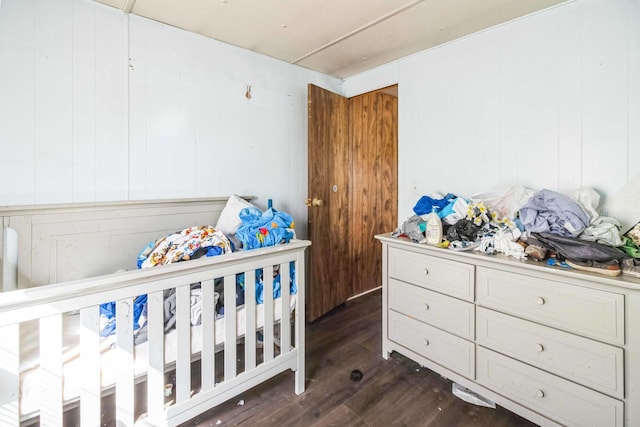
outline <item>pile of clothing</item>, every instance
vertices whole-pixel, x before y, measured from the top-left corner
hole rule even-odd
[[[622,236],[620,223],[616,219],[600,215],[597,210],[600,198],[597,192],[585,186],[567,195],[547,189],[536,191],[520,186],[516,186],[504,191],[488,191],[465,198],[448,193],[444,196],[436,193],[420,197],[413,209],[414,213],[391,235],[410,239],[419,242],[424,242],[425,217],[435,211],[442,220],[445,239],[440,246],[455,250],[474,250],[489,254],[502,253],[520,259],[529,257],[538,261],[545,261],[549,264],[589,271],[610,276],[626,274],[640,278],[640,223]]]
[[[139,269],[152,267],[225,254],[242,249],[248,250],[287,243],[295,238],[294,221],[288,213],[269,208],[265,212],[250,204],[233,214],[237,225],[226,234],[219,229],[210,225],[194,226],[168,234],[146,245],[140,252],[137,259],[137,265]],[[133,319],[134,339],[136,345],[147,341],[147,295],[139,295],[133,300],[134,314]],[[111,302],[100,304],[100,335],[104,338],[114,335],[116,328],[116,302]],[[163,300],[165,333],[175,327],[176,299],[175,288],[164,290]],[[201,283],[192,283],[190,288],[191,325],[201,324],[202,304]],[[214,278],[214,299],[216,318],[224,316],[224,283],[222,278]],[[257,305],[264,303],[264,286],[263,269],[256,269],[255,274],[255,296]],[[245,279],[243,273],[236,275],[235,297],[236,307],[240,307],[245,303],[244,295]],[[273,295],[276,299],[280,297],[281,289],[280,265],[275,265],[273,271]],[[297,293],[294,263],[291,262],[289,274],[291,296]]]

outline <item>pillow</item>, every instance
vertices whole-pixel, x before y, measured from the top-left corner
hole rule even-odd
[[[255,206],[234,193],[228,200],[225,207],[222,211],[215,226],[216,230],[220,231],[226,235],[229,234],[234,234],[242,222],[239,216],[240,211],[245,208]]]

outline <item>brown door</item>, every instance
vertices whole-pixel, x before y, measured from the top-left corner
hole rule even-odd
[[[313,85],[308,86],[308,220],[308,232],[312,245],[309,252],[307,299],[307,319],[312,321],[344,302],[350,297],[381,285],[380,249],[373,235],[393,230],[397,224],[397,97],[378,91],[348,99]]]
[[[350,98],[350,119],[351,171],[350,186],[352,190],[350,213],[350,234],[352,279],[350,297],[381,286],[381,250],[379,242],[374,239],[374,235],[393,231],[397,226],[397,98],[382,91],[377,91]]]
[[[309,279],[307,289],[307,318],[312,321],[345,301],[349,297],[350,287],[349,245],[348,234],[349,219],[348,212],[349,178],[348,99],[313,85],[308,85],[308,197],[312,200],[308,209],[308,234],[312,244],[309,251]],[[315,206],[312,199],[316,199]]]

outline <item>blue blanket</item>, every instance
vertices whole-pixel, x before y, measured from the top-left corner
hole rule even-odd
[[[259,209],[255,207],[249,207],[242,209],[239,215],[242,222],[237,231],[236,236],[242,243],[244,249],[252,249],[276,245],[282,243],[288,243],[294,236],[293,230],[294,226],[294,222],[289,214],[270,208],[263,212]]]

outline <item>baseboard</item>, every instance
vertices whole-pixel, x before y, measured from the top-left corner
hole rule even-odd
[[[355,299],[366,295],[373,292],[380,290],[382,287],[383,286],[378,286],[378,287],[368,290],[359,294],[353,296],[347,299],[347,301],[350,301]]]

